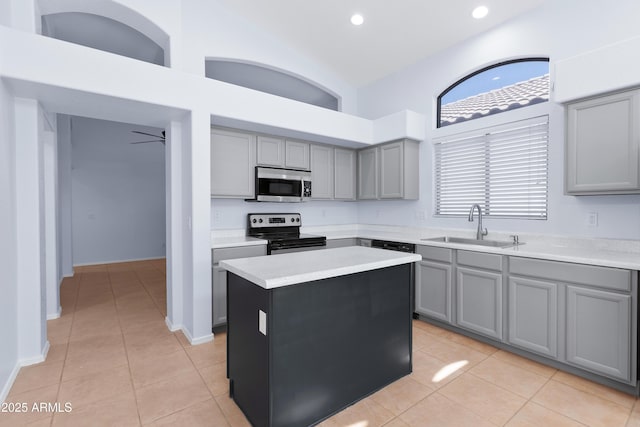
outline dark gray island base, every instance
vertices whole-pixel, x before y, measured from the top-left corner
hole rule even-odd
[[[411,372],[412,368],[412,348],[411,265],[405,264],[270,289],[268,290],[228,271],[228,292],[227,373],[230,380],[230,394],[253,426],[294,427],[314,425]],[[260,329],[261,310],[266,316],[266,336]]]

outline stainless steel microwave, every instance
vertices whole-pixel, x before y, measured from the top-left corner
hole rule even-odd
[[[276,168],[262,167],[256,167],[255,191],[255,201],[278,202],[300,202],[309,200],[311,197],[311,172],[297,170]]]

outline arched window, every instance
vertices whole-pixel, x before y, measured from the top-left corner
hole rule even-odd
[[[527,58],[498,63],[479,70],[461,79],[449,87],[438,96],[437,103],[437,127],[442,127],[528,106],[549,100],[549,58]]]

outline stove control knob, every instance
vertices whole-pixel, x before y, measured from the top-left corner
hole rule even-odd
[[[254,218],[252,221],[254,224],[258,221]]]
[[[296,222],[300,222],[300,218],[296,218]]]
[[[291,218],[290,221],[293,222],[295,221],[294,218]]]
[[[263,223],[263,219],[259,219],[259,223]]]

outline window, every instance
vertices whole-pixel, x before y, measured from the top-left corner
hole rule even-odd
[[[446,89],[437,99],[437,127],[442,127],[535,104],[549,100],[549,65],[548,58],[529,58],[499,63],[470,74]]]
[[[483,214],[489,217],[535,219],[547,219],[548,115],[443,138],[434,142],[435,154],[435,215],[454,216],[467,215],[471,206],[477,202],[482,208]]]

